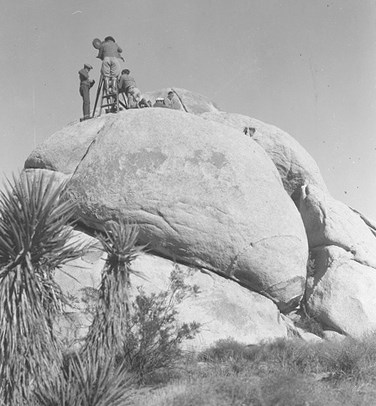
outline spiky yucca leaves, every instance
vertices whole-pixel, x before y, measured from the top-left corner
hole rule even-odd
[[[117,223],[111,222],[106,225],[105,234],[97,237],[102,242],[104,250],[107,254],[107,258],[105,266],[102,272],[102,279],[99,291],[99,299],[98,304],[94,318],[85,341],[84,353],[93,352],[99,357],[106,354],[110,350],[121,348],[123,343],[126,331],[130,308],[129,300],[130,278],[130,274],[138,274],[131,267],[132,261],[142,252],[145,247],[136,246],[139,229],[137,225],[131,224],[124,220],[121,220]]]
[[[90,356],[83,360],[78,354],[74,354],[66,360],[64,368],[60,370],[58,375],[48,377],[44,380],[38,380],[35,392],[35,398],[40,406],[124,406],[129,405],[133,395],[132,382],[132,378],[124,367],[124,365],[114,366],[114,356],[110,356],[104,359],[100,359]]]
[[[63,294],[53,278],[53,270],[66,262],[82,255],[84,248],[68,242],[71,237],[71,228],[65,227],[70,224],[75,205],[70,201],[62,199],[65,185],[56,183],[54,177],[48,178],[42,174],[38,173],[32,176],[24,175],[18,180],[14,177],[0,194],[0,398],[8,405],[20,405],[27,400],[34,376],[40,379],[47,368],[51,371],[60,353],[58,344],[53,334],[52,323],[54,316],[61,311],[63,303]]]

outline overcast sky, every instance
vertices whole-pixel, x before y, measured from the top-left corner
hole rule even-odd
[[[292,135],[315,159],[333,196],[376,220],[376,0],[114,0],[110,1],[88,0],[0,0],[1,9],[0,22],[1,43],[0,62],[0,87],[2,95],[0,102],[0,173],[7,176],[22,169],[25,160],[34,147],[53,133],[82,115],[82,100],[78,93],[78,71],[86,62],[93,65],[92,77],[98,82],[100,62],[91,43],[93,39],[112,35],[123,49],[126,61],[142,92],[167,87],[179,87],[203,94],[217,103],[222,110],[243,114],[277,126]],[[91,95],[94,102],[96,87]]]

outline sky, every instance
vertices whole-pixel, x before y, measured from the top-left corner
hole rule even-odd
[[[126,63],[142,92],[169,87],[180,87],[205,95],[225,111],[243,114],[277,126],[295,138],[315,159],[333,197],[358,210],[372,219],[376,218],[376,0],[111,0],[0,0],[1,11],[0,20],[0,87],[2,94],[0,102],[0,176],[4,179],[22,170],[24,162],[33,149],[55,132],[82,116],[82,100],[78,92],[78,71],[86,63],[92,64],[91,78],[99,81],[100,60],[96,59],[97,51],[92,45],[92,39],[111,35],[122,48]],[[96,87],[90,92],[93,105]]]

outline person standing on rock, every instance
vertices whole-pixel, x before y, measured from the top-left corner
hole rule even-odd
[[[97,57],[102,60],[101,72],[104,78],[105,82],[106,89],[109,89],[109,77],[116,78],[116,79],[120,76],[121,72],[121,66],[120,61],[125,59],[121,56],[122,50],[115,41],[115,40],[112,36],[108,36],[104,40],[99,47],[99,51]]]
[[[83,100],[83,118],[80,120],[82,121],[90,118],[90,88],[95,84],[95,80],[89,80],[89,71],[94,68],[88,64],[84,64],[84,68],[79,71],[79,75],[80,83],[79,92]]]

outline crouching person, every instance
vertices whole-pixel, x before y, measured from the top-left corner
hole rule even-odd
[[[130,74],[130,70],[125,68],[122,72],[118,85],[118,89],[119,93],[125,93],[128,99],[128,103],[130,107],[138,107],[142,97],[139,89],[138,88],[134,79]],[[130,98],[132,98],[133,102],[132,105]]]

